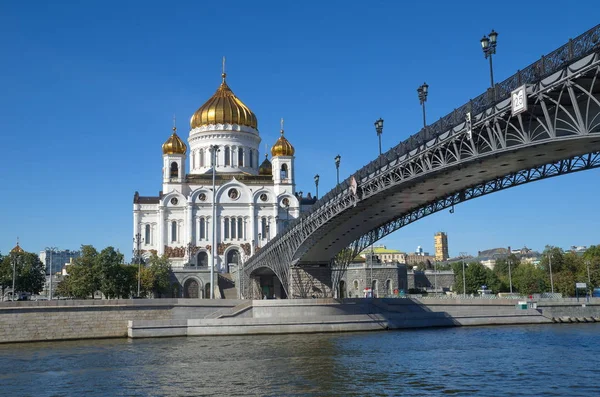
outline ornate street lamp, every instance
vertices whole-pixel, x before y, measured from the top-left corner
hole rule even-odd
[[[316,199],[318,199],[318,190],[319,178],[320,178],[318,174],[317,173],[314,177],[315,184],[316,188]]]
[[[485,34],[481,40],[480,40],[482,47],[486,60],[489,56],[490,74],[491,86],[493,89],[494,85],[493,72],[492,55],[496,53],[497,39],[498,33],[493,30],[486,37]]]
[[[337,177],[337,185],[339,185],[339,169],[341,158],[342,157],[338,154],[334,159],[336,167]]]
[[[141,234],[141,233],[137,232],[133,240],[135,244],[134,255],[134,259],[138,265],[138,281],[137,296],[139,299],[141,292],[141,257],[140,259],[141,250],[140,246],[142,241]]]
[[[216,225],[217,221],[216,216],[216,190],[215,185],[216,175],[217,157],[217,153],[219,150],[219,145],[211,145],[210,149],[211,149],[212,177],[212,216],[213,220],[212,237],[212,254],[211,252],[212,259],[212,263],[210,269],[210,299],[214,299],[214,272],[216,261],[216,244]]]
[[[374,123],[379,142],[379,155],[383,154],[382,153],[381,144],[381,135],[383,131],[383,124],[384,120],[381,118],[377,120]]]
[[[419,99],[422,106],[423,118],[423,126],[425,129],[426,125],[426,118],[425,103],[427,99],[428,91],[428,84],[424,83],[420,86],[419,86],[417,90]]]

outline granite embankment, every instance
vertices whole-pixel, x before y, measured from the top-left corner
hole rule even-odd
[[[246,334],[361,331],[391,329],[480,325],[568,322],[600,322],[600,299],[596,298],[589,302],[570,300],[529,302],[525,307],[517,305],[518,300],[502,299],[355,299],[261,300],[257,301],[174,299],[146,300],[102,300],[31,302],[0,302],[0,343],[34,341],[118,337],[144,337]]]

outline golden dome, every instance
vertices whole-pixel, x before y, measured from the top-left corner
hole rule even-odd
[[[17,241],[17,245],[9,252],[12,254],[24,253],[24,251],[20,246],[18,242]]]
[[[295,152],[294,148],[291,144],[284,136],[284,129],[281,130],[281,135],[274,145],[271,149],[271,153],[273,157],[280,156],[293,156]]]
[[[259,175],[272,176],[272,165],[270,161],[268,160],[268,156],[269,155],[265,154],[265,159],[261,164],[259,168]]]
[[[185,154],[187,150],[187,147],[183,141],[179,137],[176,133],[176,127],[173,127],[173,133],[162,146],[162,150],[164,155],[171,154]]]
[[[236,124],[257,129],[257,119],[254,113],[238,98],[234,94],[225,81],[226,74],[222,73],[223,80],[220,86],[212,97],[193,114],[190,121],[190,125],[191,129],[212,124]]]

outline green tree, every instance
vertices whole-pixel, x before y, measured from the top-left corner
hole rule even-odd
[[[537,268],[533,265],[528,263],[524,263],[519,265],[513,274],[513,285],[517,291],[523,295],[529,295],[535,293],[540,293],[547,290],[547,275],[544,269]]]
[[[6,287],[7,288],[12,287],[12,265],[9,258],[7,262],[4,258],[8,258],[0,254],[0,284],[1,294],[3,298]]]
[[[0,284],[2,284],[2,293],[7,286],[12,288],[13,272],[13,265],[15,276],[15,290],[25,292],[36,294],[43,290],[45,279],[44,265],[36,254],[27,252],[19,252],[17,253],[12,253],[8,256],[4,256],[0,265]]]
[[[128,282],[128,278],[125,270],[121,266],[123,263],[123,255],[117,251],[112,247],[109,246],[102,250],[95,258],[93,268],[99,284],[99,289],[106,298],[110,299],[115,298],[119,298],[123,292],[128,290],[129,287],[122,284]],[[129,292],[125,295],[129,296]]]
[[[590,246],[584,253],[582,259],[583,263],[585,267],[586,276],[585,280],[588,280],[587,276],[589,268],[589,277],[591,280],[591,284],[590,288],[596,287],[600,286],[600,245],[596,245],[594,246]]]
[[[481,263],[477,262],[471,262],[466,269],[465,273],[466,289],[466,294],[473,294],[477,293],[477,290],[481,289],[483,285],[487,285],[488,277],[487,270]]]
[[[165,294],[168,294],[171,288],[171,265],[167,256],[163,255],[159,257],[154,253],[148,260],[148,265],[146,268],[150,276],[144,276],[144,270],[142,273],[142,280],[147,279],[145,287],[146,293],[152,292],[155,297],[160,297]]]
[[[81,245],[81,256],[73,260],[73,264],[68,267],[68,275],[57,285],[57,293],[61,296],[82,299],[93,297],[94,293],[100,289],[100,285],[99,278],[96,273],[96,264],[98,255],[98,251],[91,245]]]

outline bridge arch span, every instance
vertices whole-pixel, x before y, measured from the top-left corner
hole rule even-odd
[[[321,198],[309,212],[304,214],[247,261],[244,274],[248,275],[257,267],[270,267],[289,287],[290,274],[296,266],[324,266],[343,270],[348,261],[363,248],[386,235],[425,216],[458,203],[508,188],[550,177],[600,167],[600,24],[594,28],[477,97],[374,160]],[[513,89],[524,94],[526,108],[516,113],[511,101]]]

